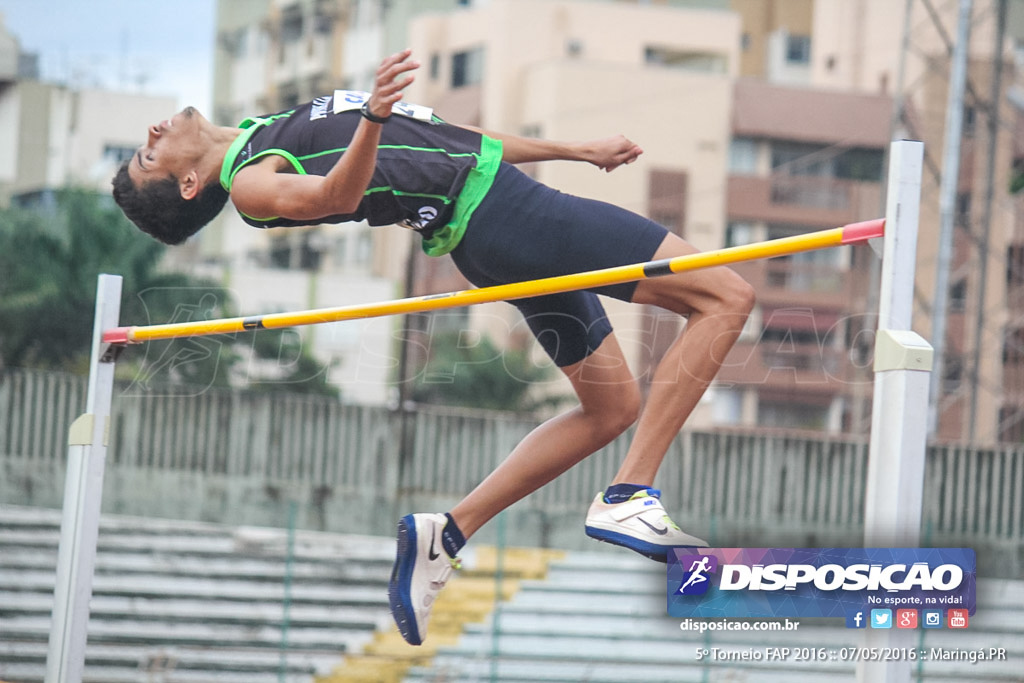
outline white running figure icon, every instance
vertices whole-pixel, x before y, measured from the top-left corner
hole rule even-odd
[[[703,556],[699,561],[695,560],[691,565],[688,571],[691,573],[687,580],[680,587],[679,592],[682,593],[685,589],[691,585],[707,581],[709,579],[703,574],[709,570],[709,556]]]

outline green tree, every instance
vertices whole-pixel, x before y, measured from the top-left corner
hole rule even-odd
[[[133,227],[108,197],[84,190],[69,189],[58,192],[51,207],[32,209],[13,208],[0,211],[0,365],[85,372],[90,348],[97,274],[105,272],[123,276],[121,320],[137,324],[204,319],[235,315],[231,295],[215,283],[160,268],[165,248]],[[153,342],[126,350],[118,364],[119,376],[142,385],[173,384],[197,387],[238,385],[245,382],[297,391],[334,394],[337,390],[326,384],[324,368],[297,346],[296,335],[287,331],[266,331],[258,333]],[[268,363],[244,363],[248,358],[272,359],[288,357],[288,363],[269,363],[274,370],[265,377],[247,368],[266,367]]]
[[[412,394],[414,400],[422,403],[447,405],[494,410],[529,411],[562,400],[558,398],[534,400],[528,391],[532,385],[550,379],[553,374],[549,366],[539,366],[532,362],[527,350],[513,349],[500,350],[487,335],[479,338],[478,343],[465,344],[461,331],[439,334],[431,343],[431,355],[422,371],[417,376]]]

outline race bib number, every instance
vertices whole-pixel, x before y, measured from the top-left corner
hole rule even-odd
[[[370,93],[361,91],[337,90],[334,93],[334,101],[333,112],[337,114],[345,111],[358,110],[370,98]],[[392,105],[392,114],[404,116],[426,122],[432,122],[433,111],[430,107],[404,102],[398,102]]]

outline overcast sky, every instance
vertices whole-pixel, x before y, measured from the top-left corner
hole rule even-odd
[[[0,0],[0,9],[6,29],[17,37],[24,51],[39,53],[43,79],[81,86],[101,86],[114,89],[176,96],[179,106],[192,105],[210,115],[216,0],[175,0],[169,3],[150,0]]]

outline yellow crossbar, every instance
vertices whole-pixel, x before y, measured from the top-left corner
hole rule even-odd
[[[114,328],[103,332],[103,342],[114,344],[139,343],[154,340],[232,333],[250,330],[273,329],[460,307],[476,304],[510,300],[647,279],[667,275],[861,242],[884,235],[884,219],[876,219],[831,229],[767,241],[681,256],[669,259],[495,286],[374,303],[254,316],[179,323]]]

